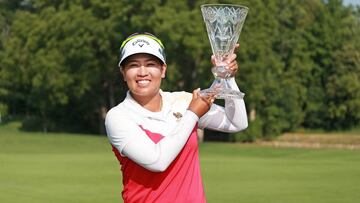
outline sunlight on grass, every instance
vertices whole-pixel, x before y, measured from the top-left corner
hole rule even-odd
[[[200,150],[201,168],[208,202],[212,202],[281,203],[338,203],[352,203],[360,199],[359,191],[360,187],[360,151],[325,149],[306,149],[284,148],[278,149],[253,145],[217,143],[201,143]],[[18,124],[12,122],[10,125],[0,126],[0,202],[20,203],[24,202],[45,203],[51,202],[84,203],[121,202],[121,192],[122,186],[119,165],[111,150],[110,146],[105,136],[77,135],[50,133],[29,133],[18,131]]]

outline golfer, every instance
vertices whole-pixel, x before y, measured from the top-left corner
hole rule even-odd
[[[105,123],[108,137],[114,152],[121,166],[123,185],[122,197],[125,203],[141,202],[148,203],[152,202],[191,203],[199,203],[206,202],[200,171],[197,138],[197,128],[207,128],[227,132],[236,132],[244,129],[248,126],[245,105],[243,99],[225,99],[225,108],[212,103],[215,97],[200,97],[198,88],[191,93],[183,92],[168,92],[160,90],[161,80],[165,78],[167,67],[163,44],[158,38],[150,33],[130,35],[121,45],[121,52],[119,65],[121,74],[126,82],[129,90],[125,99],[107,113]],[[237,69],[236,56],[234,53],[229,59],[228,65],[235,75]],[[234,78],[229,81],[232,89],[239,90]]]

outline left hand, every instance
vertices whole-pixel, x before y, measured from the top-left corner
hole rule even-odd
[[[231,73],[230,76],[233,77],[236,75],[238,69],[238,65],[236,60],[237,54],[236,56],[235,51],[238,47],[239,49],[239,44],[236,44],[234,49],[234,53],[230,55],[226,58],[224,59],[228,66]],[[213,55],[212,54],[211,61],[214,66],[216,66],[215,60],[215,56]]]
[[[202,96],[200,94],[200,88],[194,90],[192,99],[188,107],[188,111],[189,110],[196,114],[199,118],[203,116],[206,112],[208,112],[211,106],[215,99],[215,97],[214,95]]]

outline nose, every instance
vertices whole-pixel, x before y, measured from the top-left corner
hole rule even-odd
[[[147,68],[143,65],[141,66],[140,67],[138,71],[138,75],[141,76],[145,76],[149,73],[148,72]]]

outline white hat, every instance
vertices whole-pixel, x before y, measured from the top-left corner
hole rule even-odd
[[[159,59],[165,64],[166,64],[166,59],[164,51],[164,47],[160,40],[156,37],[150,34],[136,34],[127,38],[122,44],[120,50],[120,60],[118,65],[120,66],[123,61],[128,57],[135,54],[141,53],[145,53],[150,54],[157,57]]]

